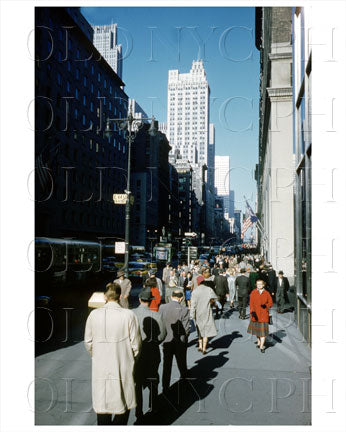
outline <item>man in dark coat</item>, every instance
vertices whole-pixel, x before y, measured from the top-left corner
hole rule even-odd
[[[276,276],[276,272],[273,268],[272,265],[269,265],[267,272],[268,276],[268,290],[270,293],[273,299],[275,298],[276,286],[276,281],[277,277]]]
[[[246,309],[249,292],[251,288],[249,279],[245,274],[246,270],[247,269],[243,268],[240,270],[241,274],[235,280],[235,285],[236,289],[238,292],[238,300],[239,318],[241,319],[245,319],[246,315]]]
[[[284,312],[285,304],[285,299],[287,295],[288,290],[290,286],[287,277],[282,276],[284,275],[283,271],[282,270],[278,272],[278,276],[276,284],[276,295],[277,311],[278,313],[282,313]]]
[[[167,334],[163,342],[163,371],[162,382],[163,392],[167,393],[169,388],[173,357],[175,355],[181,378],[187,377],[187,341],[190,328],[189,309],[181,303],[183,299],[183,293],[179,290],[174,290],[171,297],[172,301],[161,306],[160,309]]]
[[[212,271],[212,275],[215,276],[219,275],[220,270],[219,269],[219,264],[214,264]]]
[[[143,401],[142,388],[148,387],[150,392],[149,397],[149,410],[155,412],[157,409],[157,403],[159,376],[158,370],[161,359],[159,345],[166,336],[166,330],[160,312],[156,312],[149,309],[150,302],[153,300],[150,289],[144,288],[139,295],[140,306],[133,310],[138,319],[141,333],[142,341],[141,349],[137,360],[135,364],[134,373],[136,396],[137,403],[136,412],[137,422],[140,422],[143,415]]]
[[[222,315],[223,311],[223,308],[226,301],[226,295],[229,291],[227,279],[224,275],[223,273],[216,276],[215,277],[215,292],[218,297],[218,300],[221,305],[221,309],[217,309],[216,312],[216,317],[217,319],[220,313]]]

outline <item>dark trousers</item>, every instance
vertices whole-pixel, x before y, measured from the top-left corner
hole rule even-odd
[[[245,318],[246,314],[247,298],[247,296],[241,296],[239,293],[238,298],[238,302],[239,316],[243,318]]]
[[[169,389],[171,373],[173,357],[175,355],[178,367],[180,372],[181,378],[185,378],[187,374],[187,362],[186,358],[187,350],[187,343],[175,340],[174,340],[171,342],[164,343],[163,348],[163,369],[162,384],[164,392]]]
[[[276,293],[276,298],[277,308],[279,311],[283,311],[285,307],[285,294],[283,289],[278,289]]]
[[[139,380],[135,382],[136,400],[137,404],[136,409],[136,418],[143,416],[143,396],[142,391],[143,387],[149,387],[149,412],[157,410],[158,392],[158,386],[159,378],[150,378],[143,381]]]
[[[223,313],[224,304],[226,303],[226,294],[222,295],[218,295],[218,301],[219,301],[221,305],[221,309],[220,311],[217,307],[216,310],[216,316],[218,316],[218,315]]]
[[[125,413],[121,414],[115,414],[113,420],[112,419],[112,414],[97,414],[97,424],[100,425],[127,425],[128,420],[130,411],[128,409]]]

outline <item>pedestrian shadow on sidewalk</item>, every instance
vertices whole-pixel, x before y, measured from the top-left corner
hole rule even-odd
[[[171,425],[187,410],[196,403],[196,412],[201,412],[206,413],[208,408],[203,401],[215,387],[212,383],[219,373],[216,370],[222,367],[228,360],[228,351],[224,351],[214,356],[206,356],[196,361],[196,365],[188,371],[188,377],[180,380],[174,383],[166,394],[161,393],[158,397],[158,408],[156,413],[146,413],[143,417],[141,425]]]
[[[266,348],[275,346],[278,343],[282,343],[282,339],[287,335],[285,330],[278,330],[278,331],[271,333],[270,332],[267,338],[266,344]]]
[[[230,346],[234,339],[240,338],[244,337],[238,332],[240,331],[233,331],[231,334],[225,335],[215,340],[214,340],[210,343],[210,347],[212,348],[211,352],[212,351],[216,349],[226,349]]]
[[[222,317],[227,319],[228,318],[229,318],[234,314],[238,312],[238,308],[234,307],[233,308],[229,308],[227,311],[223,312],[223,313]]]

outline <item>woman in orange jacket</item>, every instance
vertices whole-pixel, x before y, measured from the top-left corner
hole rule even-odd
[[[259,278],[256,282],[256,288],[251,292],[250,297],[250,321],[247,332],[257,336],[257,346],[263,354],[265,351],[264,345],[266,336],[269,334],[269,308],[271,308],[273,304],[271,294],[265,289],[265,282]]]

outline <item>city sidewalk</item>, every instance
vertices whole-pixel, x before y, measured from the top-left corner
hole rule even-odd
[[[149,413],[145,416],[145,424],[204,425],[307,425],[311,424],[310,381],[311,351],[296,328],[291,311],[279,316],[273,309],[273,324],[270,328],[271,337],[267,338],[267,349],[263,355],[254,343],[256,338],[247,333],[248,320],[239,320],[237,311],[227,312],[227,317],[216,321],[218,334],[210,343],[208,354],[203,356],[196,348],[197,336],[195,329],[189,337],[188,359],[189,377],[184,382],[179,380],[179,374],[175,362],[173,365],[170,394],[166,396],[159,395],[159,412],[155,417]],[[36,357],[36,425],[96,425],[96,416],[91,407],[91,360],[81,341],[74,345]],[[144,413],[148,408],[148,390],[143,391]],[[128,424],[134,424],[136,420],[132,409]],[[162,361],[160,367],[160,377],[162,372]]]

